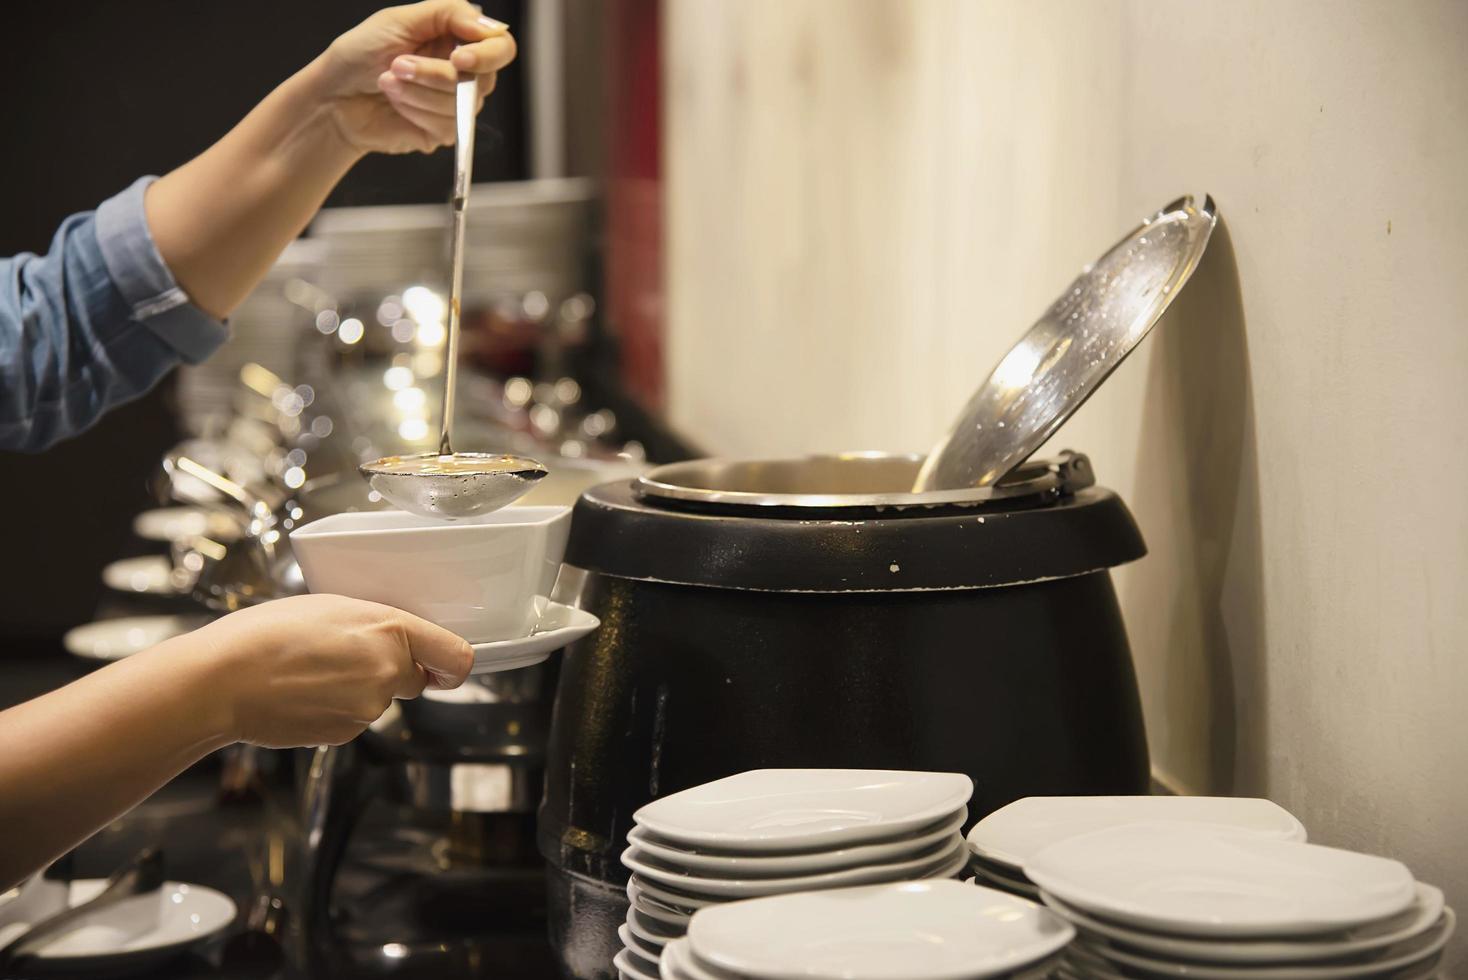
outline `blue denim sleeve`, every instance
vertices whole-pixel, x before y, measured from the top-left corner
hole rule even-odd
[[[143,178],[92,212],[70,216],[58,230],[46,255],[23,254],[0,260],[0,450],[38,451],[88,428],[104,411],[143,395],[180,361],[201,362],[228,338],[227,326],[190,304],[155,248],[143,209],[144,191],[153,178]]]

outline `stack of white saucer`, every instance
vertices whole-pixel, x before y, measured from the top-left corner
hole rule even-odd
[[[968,853],[961,834],[973,785],[967,776],[949,773],[812,769],[808,770],[757,770],[732,776],[659,799],[637,811],[622,861],[633,872],[627,888],[631,906],[620,933],[624,946],[614,962],[622,978],[657,980],[666,946],[685,933],[695,912],[745,899],[851,886],[952,877],[964,869]]]
[[[1441,953],[1454,929],[1455,918],[1438,889],[1415,881],[1407,867],[1391,859],[1302,843],[1177,824],[1139,823],[1079,835],[1049,846],[1025,861],[1024,874],[1040,887],[1043,902],[1076,927],[1080,936],[1067,951],[1062,977],[1108,980],[1129,977],[1187,977],[1199,980],[1343,980],[1366,977],[1417,980],[1436,976]]]
[[[661,980],[722,980],[731,976],[756,980],[796,977],[823,980],[970,980],[994,977],[1037,980],[1054,970],[1058,954],[1075,935],[1071,927],[1044,908],[1003,893],[949,880],[880,885],[755,899],[702,910],[693,917],[687,936],[667,944],[661,962]]]
[[[966,838],[971,853],[970,868],[977,883],[1039,901],[1039,889],[1025,876],[1024,864],[1038,852],[1055,843],[1082,834],[1138,822],[1161,821],[1199,827],[1225,829],[1271,839],[1305,841],[1306,829],[1293,815],[1269,800],[1254,798],[1146,796],[1057,796],[1022,798],[986,816],[971,828]]]

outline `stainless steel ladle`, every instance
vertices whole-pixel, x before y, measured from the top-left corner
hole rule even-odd
[[[426,518],[452,520],[487,514],[514,502],[548,473],[544,465],[525,457],[478,453],[454,453],[450,436],[454,412],[461,315],[466,206],[471,183],[475,120],[479,100],[477,78],[462,75],[456,89],[456,121],[455,172],[452,201],[451,272],[441,434],[438,452],[383,458],[358,467],[373,489],[398,508]]]

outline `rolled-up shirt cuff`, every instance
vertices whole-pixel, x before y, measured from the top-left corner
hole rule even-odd
[[[157,250],[146,219],[144,197],[147,188],[157,177],[144,177],[99,206],[95,215],[96,235],[105,265],[114,284],[127,303],[134,318],[148,327],[190,363],[202,362],[229,338],[228,326],[196,307],[178,284]]]

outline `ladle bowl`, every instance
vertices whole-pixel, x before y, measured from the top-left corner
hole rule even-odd
[[[421,517],[442,520],[464,519],[493,512],[519,499],[549,473],[544,465],[527,457],[498,454],[456,452],[446,456],[431,452],[413,455],[385,457],[360,466],[359,471],[373,489],[394,506]]]

